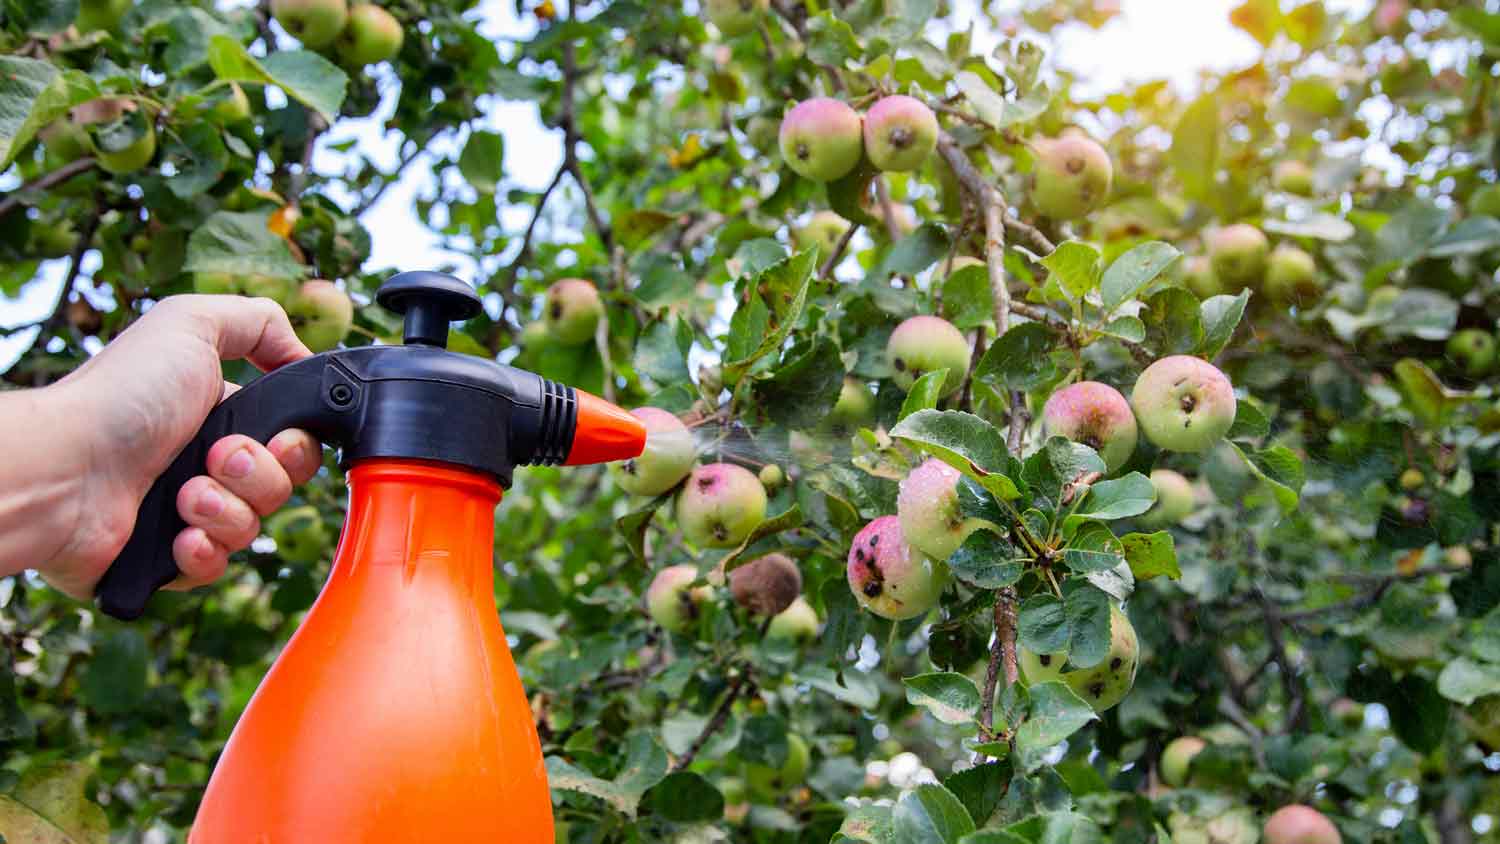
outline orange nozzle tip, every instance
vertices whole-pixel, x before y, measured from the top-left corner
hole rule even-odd
[[[646,429],[642,421],[622,408],[581,390],[575,390],[578,406],[576,426],[572,444],[565,465],[585,465],[625,460],[637,457],[645,450]]]

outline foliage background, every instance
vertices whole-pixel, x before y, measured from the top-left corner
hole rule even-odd
[[[639,608],[653,571],[684,560],[708,568],[721,557],[683,545],[666,510],[634,545],[647,515],[593,471],[527,470],[497,515],[497,602],[518,654],[551,639],[564,644],[524,666],[553,771],[558,818],[569,841],[867,839],[861,819],[903,840],[956,842],[969,823],[1010,831],[970,840],[1164,841],[1172,815],[1262,814],[1292,800],[1317,804],[1352,841],[1471,841],[1492,834],[1499,721],[1484,700],[1500,692],[1500,555],[1494,551],[1497,471],[1493,385],[1444,359],[1443,343],[1459,327],[1495,328],[1499,223],[1475,199],[1494,180],[1500,9],[1468,3],[1419,2],[1393,29],[1378,30],[1368,7],[1339,12],[1250,0],[1233,20],[1266,48],[1253,65],[1204,78],[1201,98],[1152,81],[1101,94],[1046,63],[1055,25],[1105,23],[1108,4],[1077,1],[982,12],[986,29],[1024,33],[987,54],[933,20],[949,11],[934,0],[780,3],[760,34],[724,41],[694,9],[619,0],[558,6],[529,39],[498,43],[478,32],[470,2],[386,3],[406,25],[407,43],[391,68],[346,71],[329,62],[265,63],[281,96],[249,83],[253,118],[223,124],[199,113],[204,86],[244,73],[241,56],[297,52],[257,8],[214,10],[209,3],[139,2],[109,31],[69,32],[77,3],[11,0],[2,7],[7,72],[44,72],[46,95],[0,85],[8,113],[35,114],[108,91],[162,106],[163,149],[151,167],[125,178],[90,171],[43,189],[14,192],[0,241],[0,291],[12,297],[63,266],[62,296],[5,382],[19,388],[55,381],[157,298],[188,289],[195,260],[300,272],[285,241],[255,227],[227,249],[194,248],[193,233],[300,204],[293,239],[311,274],[340,281],[364,306],[384,275],[359,214],[400,176],[351,148],[339,168],[308,172],[303,164],[324,124],[369,113],[397,79],[400,93],[385,127],[407,165],[431,168],[433,188],[412,210],[472,272],[490,306],[453,344],[614,398],[702,417],[720,455],[786,465],[797,482],[774,497],[772,513],[796,512],[750,550],[791,549],[826,628],[820,641],[797,651],[765,642],[723,594],[694,636],[664,637]],[[929,623],[892,625],[856,612],[841,574],[847,540],[867,518],[892,511],[894,484],[879,465],[912,452],[818,436],[834,461],[791,450],[789,431],[816,431],[845,370],[876,383],[884,429],[904,411],[879,352],[900,317],[939,309],[995,349],[985,273],[936,268],[951,253],[982,254],[982,220],[943,158],[884,187],[924,225],[905,234],[878,204],[841,262],[791,258],[787,224],[852,196],[792,177],[767,139],[788,101],[840,89],[857,98],[877,83],[949,103],[943,124],[1015,215],[1052,243],[1091,243],[1103,266],[1144,242],[1198,255],[1212,226],[1245,219],[1314,253],[1330,292],[1312,307],[1291,310],[1254,295],[1228,348],[1214,349],[1213,319],[1181,285],[1181,260],[1127,292],[1141,301],[1144,352],[1197,351],[1217,357],[1249,405],[1228,446],[1201,459],[1139,451],[1128,470],[1168,464],[1200,480],[1213,500],[1173,533],[1180,577],[1136,578],[1128,606],[1147,654],[1132,695],[1100,719],[1068,702],[1059,728],[1015,749],[1019,728],[1044,716],[1017,688],[1000,698],[998,760],[956,779],[986,723],[965,697],[958,715],[927,703],[904,679],[949,669],[984,679],[993,589],[956,587]],[[293,502],[318,507],[329,537],[313,561],[289,561],[263,541],[226,583],[190,596],[162,596],[147,621],[121,626],[19,577],[0,582],[6,669],[0,678],[0,792],[67,779],[100,808],[68,803],[78,840],[180,838],[233,720],[322,582],[342,512],[342,479],[333,461]],[[1127,387],[1141,367],[1116,330],[1022,228],[1005,256],[1016,302],[1058,312],[1069,328],[1046,336],[1047,357],[980,355],[972,386],[956,403],[1003,427],[1012,388],[1034,409],[1073,371]],[[1029,140],[1074,123],[1107,140],[1117,179],[1108,207],[1072,225],[1038,219],[1028,206]],[[611,305],[606,343],[565,352],[518,344],[547,284],[565,273],[594,279]],[[692,362],[730,357],[744,338],[724,316],[764,284],[808,290],[785,347],[727,372],[728,393],[710,393]],[[500,134],[469,130],[496,99],[532,103],[565,140],[554,191],[517,188]],[[1163,790],[1153,770],[1164,743],[1189,731],[1214,736],[1200,788]],[[806,783],[740,796],[747,763],[780,761],[788,731],[807,738],[815,761]],[[3,131],[17,182],[52,171],[25,124]],[[1314,164],[1316,193],[1305,199],[1271,189],[1271,164],[1290,157]],[[365,305],[347,342],[389,338],[396,323]],[[652,791],[720,709],[727,713],[685,771]],[[1358,719],[1334,718],[1340,698],[1367,705]],[[73,242],[59,254],[45,244],[56,230]],[[1398,480],[1411,467],[1424,477],[1408,490]]]

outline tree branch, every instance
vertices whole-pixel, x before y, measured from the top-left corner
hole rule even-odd
[[[675,761],[671,768],[671,772],[677,772],[686,769],[710,738],[724,726],[731,712],[734,703],[749,684],[750,674],[748,667],[742,667],[741,672],[733,681],[725,697],[703,729],[684,754]]]
[[[36,178],[18,187],[0,199],[0,219],[22,204],[22,198],[25,194],[36,191],[43,191],[57,186],[79,175],[92,169],[97,165],[97,161],[91,157],[80,158]]]
[[[1287,709],[1284,721],[1284,732],[1293,732],[1304,720],[1303,697],[1286,652],[1285,642],[1282,633],[1282,619],[1264,592],[1257,588],[1254,595],[1261,608],[1272,657],[1278,669]]]
[[[859,227],[859,223],[852,223],[845,231],[819,272],[819,279],[825,279],[830,278],[835,268],[842,258],[848,246]]]
[[[587,213],[592,224],[604,244],[606,253],[613,253],[613,242],[611,230],[605,223],[596,205],[594,194],[577,158],[576,147],[581,138],[576,127],[574,89],[575,83],[580,73],[577,67],[574,44],[570,41],[563,45],[563,65],[564,75],[560,106],[559,124],[565,132],[563,169],[571,175],[583,194]]]

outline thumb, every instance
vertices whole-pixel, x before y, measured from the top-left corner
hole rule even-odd
[[[234,296],[191,295],[177,298],[192,301],[183,303],[205,333],[204,339],[216,347],[222,360],[245,359],[264,372],[312,355],[311,351],[297,337],[286,313],[279,304],[268,298],[249,298]]]

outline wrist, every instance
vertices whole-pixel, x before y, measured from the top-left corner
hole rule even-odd
[[[58,383],[47,387],[0,394],[0,439],[9,455],[0,471],[0,575],[9,575],[31,567],[46,572],[50,565],[61,558],[81,527],[90,449],[85,431],[87,415],[70,390]]]

